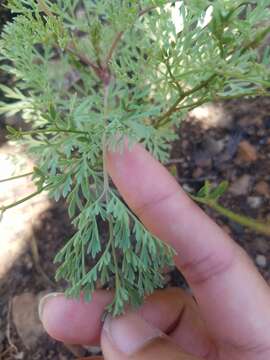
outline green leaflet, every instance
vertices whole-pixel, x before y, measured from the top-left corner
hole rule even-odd
[[[124,303],[133,301],[130,291],[137,294],[137,298],[142,302],[145,294],[151,294],[154,289],[163,285],[163,279],[160,273],[163,267],[172,265],[173,250],[149,233],[140,222],[114,193],[110,191],[110,201],[106,212],[106,216],[112,215],[115,219],[113,223],[113,235],[107,243],[101,236],[101,230],[103,223],[100,217],[103,207],[101,201],[84,208],[73,223],[80,229],[56,257],[55,261],[61,263],[57,275],[57,279],[64,278],[73,286],[66,292],[70,296],[77,296],[78,287],[85,294],[91,295],[97,283],[101,286],[107,286],[109,279],[113,279],[118,271],[119,276],[116,288],[119,292],[119,299],[115,299],[114,306],[110,309],[116,315],[124,311]],[[111,255],[115,249],[117,253],[117,261],[113,263]],[[101,254],[101,242],[105,242],[105,250]],[[98,256],[94,267],[91,263],[90,258],[94,259]]]

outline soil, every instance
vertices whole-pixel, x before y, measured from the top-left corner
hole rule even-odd
[[[222,104],[223,115],[228,121],[223,122],[222,126],[207,128],[207,119],[202,119],[203,122],[189,119],[183,123],[179,132],[180,138],[175,145],[173,152],[173,158],[180,159],[177,163],[177,174],[180,184],[187,190],[193,193],[199,190],[204,184],[205,180],[209,180],[214,186],[225,180],[229,181],[230,185],[229,189],[220,200],[221,204],[235,212],[266,222],[270,220],[270,175],[269,171],[270,165],[270,98],[258,98],[253,100],[232,101]],[[267,281],[270,283],[270,239],[245,228],[225,218],[205,207],[206,212],[232,236],[250,255]],[[248,143],[248,150],[243,151],[244,145]],[[265,257],[265,261],[260,262],[261,256]]]
[[[203,185],[205,180],[210,180],[215,186],[225,179],[230,182],[230,188],[222,198],[220,203],[236,212],[264,220],[270,220],[270,172],[270,98],[260,98],[252,100],[231,101],[218,107],[222,114],[218,115],[214,111],[211,116],[223,120],[214,125],[209,121],[210,113],[201,118],[196,115],[191,115],[182,125],[179,131],[179,139],[174,145],[170,170],[176,174],[180,184],[188,191],[197,192]],[[71,351],[65,345],[55,342],[45,334],[39,337],[31,348],[27,348],[19,335],[15,325],[12,310],[12,301],[17,294],[19,296],[24,293],[37,294],[64,289],[65,283],[55,284],[53,278],[56,267],[53,263],[53,259],[56,253],[63,245],[73,231],[70,225],[65,205],[61,202],[56,204],[48,202],[48,207],[35,217],[28,221],[29,232],[24,235],[24,247],[22,251],[0,280],[0,359],[27,359],[31,360],[44,359],[74,359],[76,351]],[[247,251],[262,274],[270,285],[270,240],[266,237],[255,233],[222,217],[207,208],[205,210]],[[169,276],[169,283],[176,286],[186,286],[181,275],[175,270]],[[5,150],[4,133],[1,127],[0,132],[3,136],[0,145]],[[37,245],[39,260],[33,247],[33,243]],[[18,241],[21,235],[17,235],[13,241]],[[9,81],[2,78],[0,73],[0,82]],[[1,250],[5,239],[1,239]]]

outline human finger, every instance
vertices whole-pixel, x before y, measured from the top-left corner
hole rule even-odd
[[[159,329],[167,335],[186,352],[200,357],[204,357],[215,352],[215,349],[208,332],[202,319],[197,305],[191,295],[179,288],[169,288],[164,290],[158,290],[146,299],[143,305],[138,311],[139,315],[154,327]]]
[[[107,162],[108,170],[113,181],[129,206],[151,232],[162,240],[171,244],[176,250],[178,254],[175,260],[177,265],[181,270],[191,286],[203,316],[209,328],[216,336],[242,344],[254,341],[254,334],[258,335],[264,344],[264,338],[268,338],[268,330],[270,323],[269,306],[270,300],[269,289],[266,283],[257,271],[244,251],[234,242],[187,196],[167,170],[157,161],[140,145],[134,145],[131,150],[127,148],[121,153],[112,151],[108,153]]]
[[[67,299],[63,293],[49,294],[42,299],[40,305],[40,318],[45,329],[50,336],[59,341],[69,344],[96,345],[100,345],[100,336],[102,325],[102,316],[106,307],[112,300],[113,294],[104,290],[98,290],[93,295],[91,302],[86,302],[82,299]]]
[[[171,337],[174,342],[179,344],[185,351],[189,351],[197,355],[204,355],[208,353],[212,345],[209,339],[197,308],[192,298],[181,289],[171,288],[157,291],[146,299],[144,303],[138,312],[145,320]],[[92,302],[87,304],[82,300],[79,301],[65,298],[63,294],[52,294],[44,298],[41,305],[40,316],[47,332],[54,338],[68,344],[73,344],[96,345],[100,343],[101,321],[105,304],[107,305],[111,298],[106,291],[100,291],[94,294]]]
[[[198,360],[198,358],[186,353],[178,346],[174,343],[163,333],[158,329],[152,326],[141,317],[134,313],[130,313],[118,318],[114,318],[108,317],[105,322],[102,332],[101,341],[101,346],[105,360],[161,360],[165,359],[176,360]]]

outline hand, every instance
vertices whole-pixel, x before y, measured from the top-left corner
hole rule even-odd
[[[161,239],[171,244],[177,251],[175,262],[189,283],[196,302],[191,295],[179,289],[169,289],[156,292],[148,298],[138,312],[130,312],[124,316],[116,319],[107,318],[103,327],[100,320],[105,306],[110,302],[112,295],[105,291],[96,291],[91,303],[85,303],[81,300],[68,300],[61,294],[53,294],[46,297],[41,304],[41,317],[44,327],[51,336],[66,343],[92,345],[101,344],[105,360],[157,360],[162,359],[175,360],[201,359],[216,360],[270,360],[270,291],[268,286],[244,251],[234,242],[198,207],[189,199],[170,174],[138,144],[131,150],[126,150],[123,154],[115,153],[108,153],[108,170],[115,184],[130,207],[150,231]]]

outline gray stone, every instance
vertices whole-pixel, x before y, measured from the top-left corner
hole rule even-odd
[[[247,198],[247,202],[250,207],[255,209],[259,208],[262,204],[263,200],[261,197],[257,196],[251,196]]]
[[[258,255],[257,255],[255,260],[257,265],[262,268],[265,268],[267,265],[267,260],[265,256],[260,254]]]

